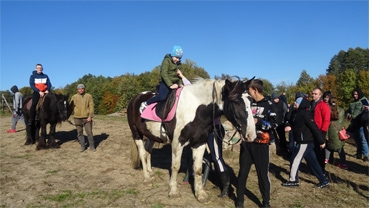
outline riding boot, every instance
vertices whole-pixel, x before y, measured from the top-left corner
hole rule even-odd
[[[228,171],[227,170],[223,172],[220,172],[220,177],[222,185],[222,190],[220,195],[217,196],[222,198],[228,196],[228,194],[230,183],[230,176]]]
[[[81,152],[85,151],[86,147],[85,146],[85,140],[84,135],[82,135],[78,137],[80,145],[81,145]]]

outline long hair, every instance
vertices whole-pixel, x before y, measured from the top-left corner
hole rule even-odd
[[[339,119],[339,114],[337,104],[337,98],[335,97],[331,97],[329,100],[329,104],[331,112],[331,120],[335,121]]]

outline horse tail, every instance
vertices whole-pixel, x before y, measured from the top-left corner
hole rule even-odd
[[[135,142],[135,140],[132,140],[131,147],[131,157],[132,167],[135,169],[139,169],[141,164],[140,158],[139,155],[138,148]]]

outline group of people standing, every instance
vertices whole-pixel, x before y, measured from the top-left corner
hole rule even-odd
[[[315,88],[312,92],[312,101],[308,101],[308,96],[300,92],[296,93],[295,102],[289,106],[284,93],[280,96],[275,93],[270,97],[265,97],[263,81],[259,79],[252,79],[247,84],[247,91],[253,99],[251,106],[257,133],[257,137],[252,141],[242,140],[240,147],[238,180],[236,186],[236,207],[244,207],[244,197],[247,179],[253,163],[255,166],[258,179],[258,184],[262,197],[262,207],[270,207],[270,193],[271,185],[269,175],[270,153],[269,146],[276,141],[280,153],[290,158],[290,170],[289,179],[281,185],[289,187],[299,186],[298,169],[304,157],[310,168],[319,181],[317,188],[324,188],[329,186],[329,182],[325,174],[325,164],[329,162],[330,157],[334,152],[338,152],[340,157],[340,168],[347,169],[344,148],[344,142],[339,140],[337,131],[343,127],[344,114],[353,122],[347,131],[354,136],[357,146],[356,157],[368,162],[368,107],[363,100],[367,100],[359,89],[355,89],[352,93],[354,101],[346,112],[338,106],[338,100],[328,92],[323,93],[320,88]],[[181,59],[184,52],[180,46],[174,46],[171,53],[165,55],[161,67],[161,81],[159,87],[158,94],[149,100],[141,104],[140,113],[151,103],[165,100],[170,91],[191,83],[182,75]],[[94,103],[91,95],[85,92],[85,87],[82,83],[77,85],[77,92],[71,99],[70,104],[74,109],[74,115],[77,131],[77,136],[81,146],[81,152],[85,151],[85,141],[83,133],[85,127],[91,151],[95,151],[92,129],[92,119],[94,115]],[[30,78],[30,85],[34,92],[32,97],[31,118],[26,124],[33,125],[35,121],[36,107],[38,100],[48,94],[51,88],[51,83],[49,77],[43,73],[43,68],[41,64],[37,64],[35,69]],[[230,177],[228,169],[222,158],[222,141],[211,132],[208,139],[212,157],[216,165],[222,184],[220,197],[227,197],[230,185]],[[16,119],[21,117],[21,101],[22,97],[15,86],[11,88],[14,95],[14,112],[12,128],[9,133],[15,132]],[[289,144],[286,140],[286,132],[289,132]],[[367,118],[367,122],[362,121]]]

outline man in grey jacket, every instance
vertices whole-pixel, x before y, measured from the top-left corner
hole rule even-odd
[[[12,93],[14,93],[13,100],[13,109],[12,120],[12,124],[11,129],[6,132],[9,133],[16,133],[16,127],[18,120],[21,120],[24,125],[26,126],[23,115],[22,110],[23,95],[18,91],[18,88],[15,84],[11,89]]]

